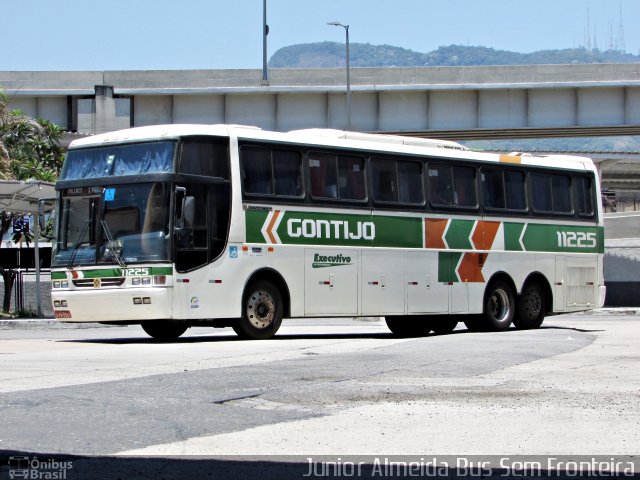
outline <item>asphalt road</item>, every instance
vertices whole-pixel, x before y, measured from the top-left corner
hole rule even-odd
[[[640,444],[640,315],[573,315],[548,318],[541,330],[494,333],[470,333],[462,325],[451,335],[401,340],[390,335],[383,322],[342,320],[286,320],[277,337],[267,341],[241,341],[228,329],[192,329],[177,343],[156,344],[136,326],[107,328],[0,330],[0,453],[151,456],[188,455],[425,455],[429,454],[528,455],[634,455]]]

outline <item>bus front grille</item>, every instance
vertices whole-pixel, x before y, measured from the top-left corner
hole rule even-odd
[[[114,277],[112,278],[104,278],[76,279],[72,281],[75,287],[82,288],[90,288],[113,287],[122,286],[126,278],[122,277]]]

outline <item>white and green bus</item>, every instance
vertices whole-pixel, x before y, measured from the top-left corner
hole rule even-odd
[[[130,129],[77,140],[71,144],[57,186],[57,226],[52,258],[52,298],[55,314],[60,321],[138,324],[155,339],[172,340],[192,326],[232,327],[241,337],[260,339],[273,337],[284,318],[383,316],[393,334],[409,336],[451,332],[461,320],[474,331],[540,327],[545,315],[597,308],[603,304],[603,219],[597,173],[591,159],[565,156],[504,155],[474,152],[452,142],[318,129],[276,133],[249,127],[225,125],[165,125]]]

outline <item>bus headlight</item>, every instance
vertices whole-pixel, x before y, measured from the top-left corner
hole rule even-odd
[[[143,277],[142,280],[142,285],[150,285],[151,283],[151,278],[149,277]]]
[[[53,281],[53,288],[60,288],[61,286],[61,282],[59,281]]]

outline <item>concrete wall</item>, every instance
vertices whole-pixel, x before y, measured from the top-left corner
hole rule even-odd
[[[24,307],[25,311],[36,313],[37,308],[36,293],[35,274],[23,274]],[[43,316],[49,318],[53,318],[53,310],[51,302],[51,280],[49,274],[42,274],[40,286],[41,302]],[[0,276],[0,305],[2,305],[4,298],[4,283]],[[11,300],[11,310],[15,311],[16,307],[15,296],[15,292],[16,288],[14,283]]]
[[[23,109],[29,115],[47,118],[63,126],[84,133],[95,133],[112,129],[161,123],[242,123],[280,131],[313,127],[346,128],[345,72],[343,68],[323,69],[270,69],[268,86],[263,84],[261,70],[108,71],[104,72],[0,72],[0,86],[11,96],[11,107]],[[592,127],[640,127],[640,70],[633,65],[540,65],[526,66],[391,68],[352,68],[352,128],[356,130],[406,132],[448,130],[467,132],[474,129],[497,129]]]
[[[607,247],[605,251],[604,266],[604,275],[607,292],[605,306],[616,307],[636,307],[640,306],[640,257],[640,247],[624,246],[626,247]]]

